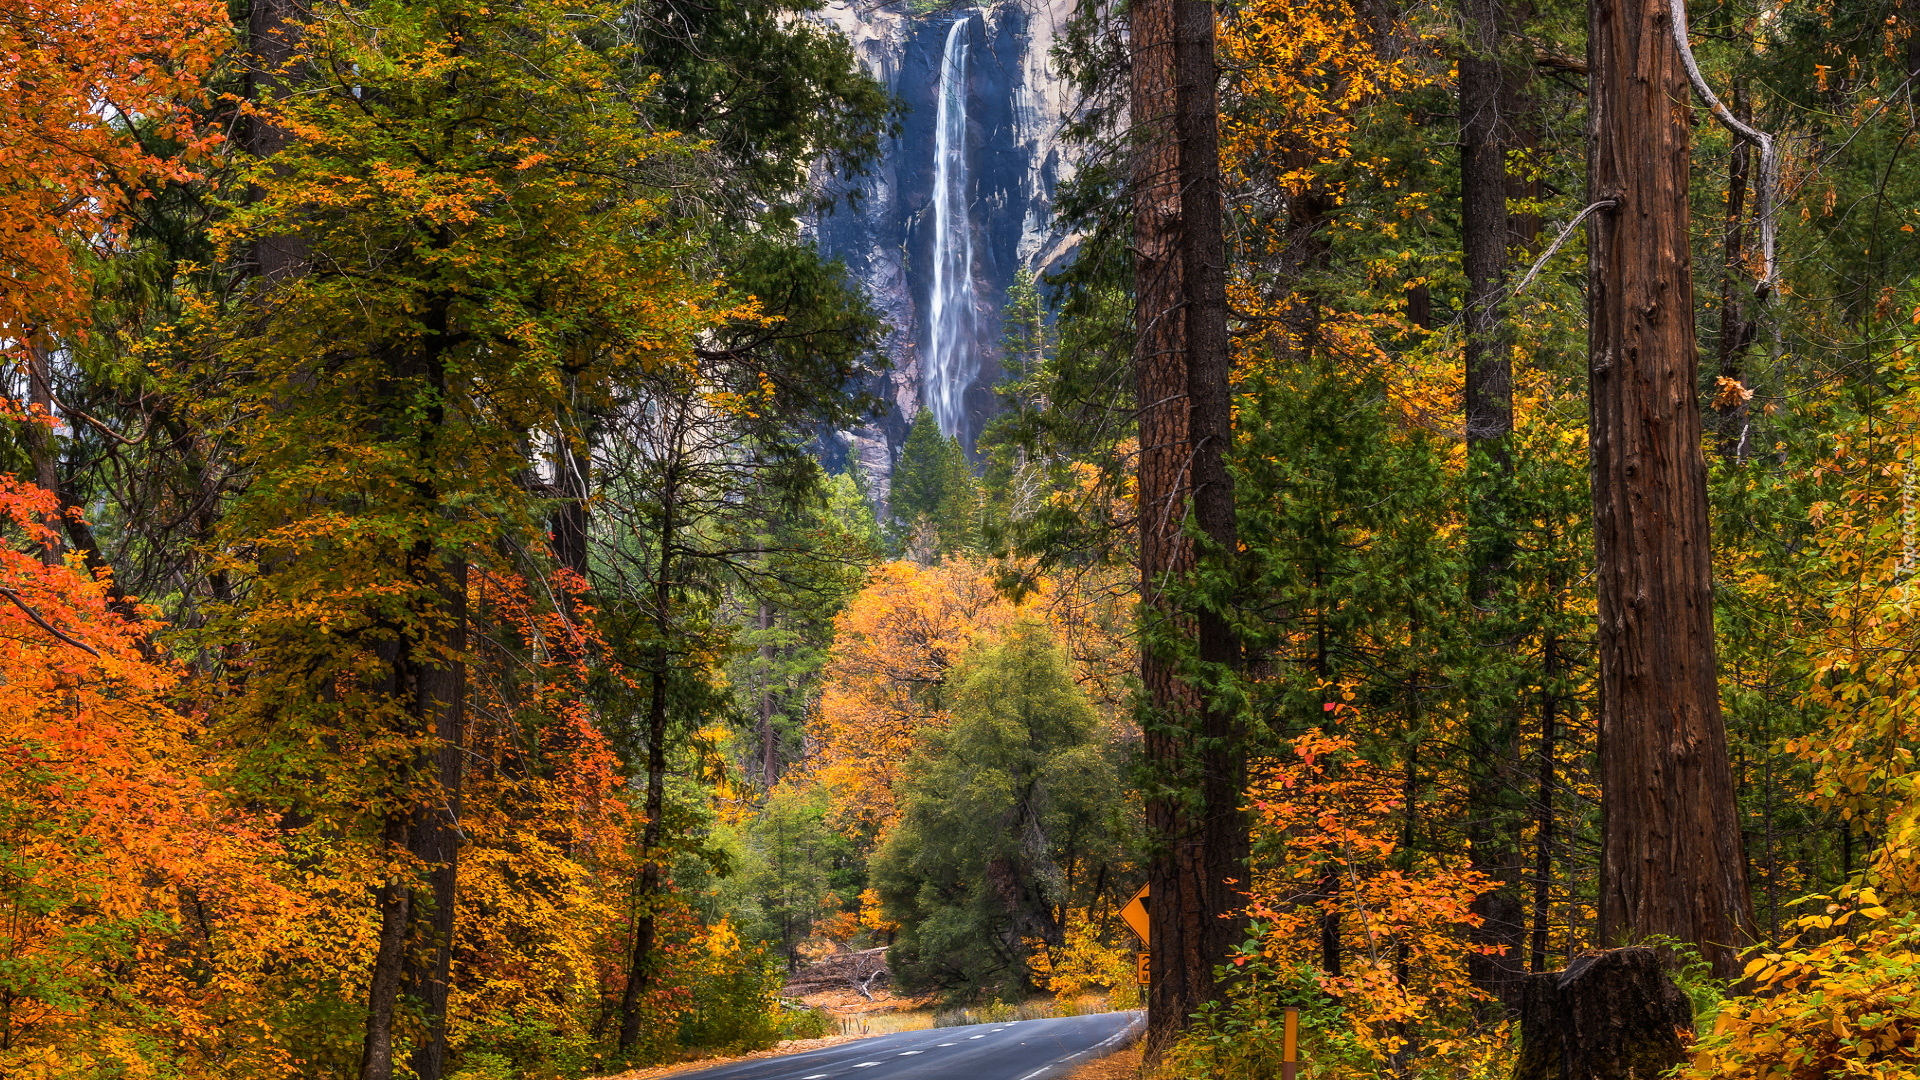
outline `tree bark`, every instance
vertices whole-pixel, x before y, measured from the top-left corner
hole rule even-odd
[[[444,1075],[447,1051],[447,1013],[457,898],[466,685],[465,663],[467,604],[467,567],[464,559],[446,555],[442,561],[441,610],[435,614],[446,624],[436,655],[417,675],[418,697],[416,712],[431,740],[426,763],[427,780],[438,797],[416,808],[415,823],[408,836],[408,852],[427,868],[424,884],[410,906],[415,916],[403,985],[409,996],[420,1002],[425,1030],[410,1059],[417,1080],[439,1080]]]
[[[1184,641],[1201,667],[1215,674],[1236,667],[1240,648],[1217,597],[1183,605],[1168,594],[1206,559],[1231,559],[1237,547],[1233,490],[1226,464],[1232,433],[1224,217],[1219,166],[1215,6],[1202,0],[1142,0],[1131,7],[1132,117],[1139,140],[1134,167],[1137,337],[1134,362],[1139,411],[1139,564],[1148,642],[1142,651],[1145,753],[1173,794],[1150,799],[1146,813],[1154,850],[1149,870],[1152,966],[1147,1053],[1155,1057],[1173,1042],[1195,1010],[1215,996],[1213,969],[1236,943],[1240,927],[1225,916],[1240,906],[1231,882],[1244,876],[1248,838],[1239,806],[1245,782],[1237,714],[1221,694],[1210,694],[1181,670]],[[1207,539],[1206,551],[1197,550],[1186,530],[1190,519]]]
[[[773,607],[764,600],[759,603],[758,626],[764,637],[759,649],[761,684],[759,698],[759,732],[761,744],[761,769],[764,788],[771,791],[778,779],[778,741],[773,722],[775,703],[772,685],[775,651],[772,642],[766,638],[774,626]]]
[[[1556,762],[1559,650],[1558,635],[1548,632],[1543,643],[1540,718],[1541,726],[1538,756],[1537,815],[1536,820],[1531,971],[1537,974],[1547,971],[1547,952],[1551,928],[1553,850],[1555,831]],[[1557,580],[1549,584],[1556,596],[1560,587]]]
[[[53,430],[35,419],[24,424],[24,438],[37,485],[64,503],[58,465],[59,452]],[[53,417],[52,356],[43,335],[31,334],[28,344],[29,401],[49,420]],[[58,519],[43,522],[54,532],[41,546],[40,556],[44,565],[57,566],[62,560],[62,550],[58,537],[61,523]]]
[[[631,1051],[638,1041],[641,1020],[640,997],[651,981],[654,945],[657,934],[657,916],[652,905],[660,887],[659,846],[663,837],[666,721],[666,676],[663,668],[655,672],[648,721],[648,763],[641,851],[642,864],[635,890],[637,912],[634,942],[621,1003],[621,1019],[618,1047],[623,1054]]]
[[[292,67],[299,43],[301,11],[298,0],[252,0],[248,16],[247,92],[251,101],[260,102],[286,97],[296,73]],[[277,282],[304,273],[309,254],[304,243],[296,238],[266,236],[255,243],[253,251],[256,275],[268,282]],[[246,150],[257,158],[269,158],[289,145],[290,134],[261,116],[249,116],[244,120],[243,139]]]
[[[1752,915],[1717,683],[1705,463],[1702,450],[1688,229],[1689,85],[1672,38],[1667,5],[1659,0],[1590,0],[1590,199],[1616,202],[1592,218],[1590,285],[1590,432],[1597,572],[1603,863],[1598,907],[1600,937],[1613,944],[1660,934],[1696,944],[1722,977],[1738,977],[1737,949],[1747,941]]]
[[[376,950],[368,987],[368,1008],[364,1031],[359,1080],[393,1080],[394,1038],[411,915],[412,886],[397,874],[376,890],[379,924]],[[406,843],[410,815],[394,814],[389,818],[382,841],[389,846],[398,847]]]
[[[1664,974],[1659,957],[1649,949],[1623,949],[1578,957],[1565,971],[1533,975],[1526,979],[1521,1012],[1521,1053],[1513,1075],[1514,1080],[1651,1080],[1686,1060],[1685,1048],[1691,1037],[1692,1016],[1690,1001]]]
[[[1506,306],[1508,247],[1511,232],[1506,157],[1513,140],[1510,118],[1520,78],[1503,47],[1511,16],[1502,0],[1467,0],[1462,6],[1466,35],[1458,65],[1461,148],[1461,222],[1463,267],[1467,280],[1464,308],[1464,429],[1467,442],[1470,590],[1478,617],[1477,631],[1490,675],[1474,698],[1469,717],[1470,769],[1467,828],[1473,865],[1498,883],[1472,905],[1482,921],[1471,934],[1477,944],[1501,951],[1468,956],[1468,970],[1475,984],[1511,1008],[1517,1007],[1519,980],[1524,977],[1520,840],[1525,814],[1518,795],[1519,697],[1512,671],[1514,629],[1503,611],[1514,551],[1513,523],[1520,517],[1514,495],[1512,329]]]
[[[640,857],[642,863],[635,887],[636,925],[626,984],[621,998],[618,1048],[623,1055],[631,1051],[638,1041],[641,1016],[640,997],[651,980],[657,917],[652,904],[661,884],[660,852],[664,823],[664,787],[667,769],[666,746],[671,658],[667,650],[673,595],[670,567],[677,537],[674,516],[675,486],[670,475],[661,501],[667,512],[661,528],[660,561],[653,587],[655,630],[658,641],[651,674],[647,724],[647,775]]]
[[[1509,464],[1507,442],[1513,428],[1511,335],[1504,304],[1509,233],[1507,153],[1511,139],[1507,115],[1512,75],[1501,51],[1507,17],[1501,0],[1466,0],[1463,6],[1468,38],[1458,64],[1461,152],[1461,209],[1462,261],[1467,280],[1464,336],[1466,437],[1470,446],[1504,468]]]

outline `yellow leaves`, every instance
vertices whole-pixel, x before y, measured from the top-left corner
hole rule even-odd
[[[1261,172],[1263,181],[1297,193],[1314,184],[1317,166],[1347,158],[1357,110],[1376,96],[1412,83],[1416,74],[1402,61],[1385,59],[1375,49],[1362,16],[1349,4],[1300,5],[1271,0],[1240,5],[1234,17],[1223,22],[1220,43],[1224,68],[1235,73],[1231,91],[1233,102],[1222,121],[1222,159],[1229,172]]]
[[[1779,1077],[1849,1076],[1886,1080],[1911,1076],[1920,1061],[1920,942],[1913,916],[1879,922],[1853,937],[1832,937],[1809,949],[1788,946],[1753,957],[1745,971],[1763,993],[1727,1003],[1713,1033],[1696,1044],[1689,1077],[1704,1080],[1709,1077],[1769,1080]]]
[[[834,642],[824,672],[821,697],[809,720],[809,733],[821,746],[815,774],[832,796],[831,820],[847,832],[884,834],[898,818],[893,789],[904,777],[903,768],[925,734],[949,726],[944,690],[948,673],[972,648],[990,643],[1022,618],[1039,614],[1067,648],[1078,681],[1110,719],[1123,709],[1132,653],[1124,635],[1130,586],[1096,573],[1074,579],[1067,588],[1045,580],[1018,602],[1007,599],[995,583],[1005,568],[986,560],[955,556],[931,567],[903,561],[877,567],[866,586],[836,619]]]
[[[1746,404],[1753,398],[1753,391],[1738,380],[1727,376],[1719,376],[1717,382],[1718,392],[1712,402],[1713,408],[1724,409]]]
[[[1103,939],[1099,923],[1090,911],[1075,908],[1068,911],[1062,933],[1062,944],[1056,948],[1036,939],[1027,942],[1030,950],[1029,963],[1036,982],[1064,1000],[1099,990],[1109,991],[1109,1004],[1118,1008],[1137,1007],[1140,995],[1137,979],[1136,953],[1133,949],[1111,944]]]
[[[878,568],[869,584],[835,620],[835,639],[820,701],[808,725],[822,747],[818,776],[833,796],[833,818],[846,829],[884,833],[898,816],[892,791],[923,730],[943,728],[949,723],[940,692],[947,673],[976,640],[1012,625],[1021,610],[998,595],[984,563],[955,557],[933,568],[900,561]]]

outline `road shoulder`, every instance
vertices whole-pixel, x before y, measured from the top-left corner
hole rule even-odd
[[[841,1045],[879,1036],[875,1035],[838,1035],[812,1039],[787,1040],[767,1049],[737,1056],[703,1058],[627,1071],[598,1078],[594,1080],[655,1080],[684,1073],[709,1069],[745,1061],[787,1056]]]
[[[1123,1049],[1088,1062],[1064,1076],[1060,1080],[1140,1080],[1142,1064],[1142,1049],[1137,1039]]]

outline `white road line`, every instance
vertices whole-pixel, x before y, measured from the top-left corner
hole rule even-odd
[[[920,1050],[908,1050],[900,1053],[898,1056],[909,1056],[919,1054],[925,1052]]]
[[[1119,1033],[1088,1049],[1051,1062],[1023,1076],[1018,1080],[1031,1080],[1075,1058],[1101,1049],[1131,1034],[1137,1025],[1137,1021],[1130,1023]]]
[[[940,1047],[949,1047],[957,1045],[957,1043],[949,1042],[945,1043],[936,1044]]]
[[[869,1061],[852,1065],[851,1068],[863,1068],[876,1066],[882,1063],[875,1061]]]
[[[977,1039],[985,1037],[985,1034],[968,1037],[970,1040]]]
[[[802,1080],[828,1080],[829,1074],[814,1074],[814,1075],[802,1078]]]

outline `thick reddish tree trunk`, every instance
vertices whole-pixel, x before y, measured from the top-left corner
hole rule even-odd
[[[1214,6],[1202,0],[1143,0],[1132,5],[1132,117],[1139,140],[1134,176],[1137,341],[1134,361],[1139,410],[1139,563],[1148,641],[1142,651],[1145,751],[1168,794],[1150,799],[1146,810],[1153,854],[1149,869],[1153,980],[1149,990],[1148,1054],[1157,1055],[1175,1039],[1195,1010],[1215,996],[1213,970],[1236,942],[1240,927],[1224,916],[1240,906],[1232,882],[1244,876],[1248,834],[1239,808],[1245,774],[1235,709],[1221,695],[1205,693],[1181,666],[1184,654],[1212,671],[1237,664],[1239,646],[1217,600],[1178,600],[1168,594],[1206,558],[1230,558],[1237,547],[1233,490],[1226,463],[1232,432],[1225,248],[1219,162]],[[1198,551],[1187,530],[1193,524],[1206,538],[1206,551]]]
[[[1738,976],[1737,949],[1747,941],[1751,912],[1727,745],[1717,688],[1706,476],[1698,392],[1688,214],[1690,87],[1673,40],[1665,0],[1590,0],[1590,198],[1616,203],[1592,218],[1590,285],[1590,424],[1599,624],[1601,781],[1604,817],[1599,923],[1602,939],[1613,944],[1660,934],[1697,944],[1722,977]]]

